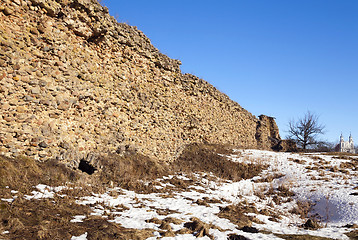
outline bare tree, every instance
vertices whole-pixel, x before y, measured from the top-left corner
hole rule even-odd
[[[309,111],[307,111],[303,118],[299,118],[296,122],[294,119],[290,120],[288,124],[289,128],[288,133],[288,138],[291,139],[296,142],[298,146],[302,147],[303,149],[307,149],[307,147],[318,144],[319,142],[317,139],[318,135],[323,134],[324,134],[325,126],[320,124],[318,120],[319,118],[316,114],[312,113]]]

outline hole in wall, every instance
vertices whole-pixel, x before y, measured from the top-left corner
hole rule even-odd
[[[79,164],[79,165],[78,169],[90,175],[92,175],[97,169],[89,163],[89,162],[82,159]]]

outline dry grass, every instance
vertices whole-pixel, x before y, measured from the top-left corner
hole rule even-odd
[[[194,235],[195,237],[200,238],[206,236],[210,238],[211,239],[215,239],[209,233],[209,229],[213,227],[212,226],[201,221],[200,220],[200,219],[193,217],[190,222],[188,222],[184,223],[184,227],[190,230],[190,233]]]
[[[99,158],[96,163],[97,171],[90,175],[77,169],[71,169],[59,162],[54,160],[39,162],[26,157],[8,158],[0,156],[0,195],[5,198],[13,198],[12,190],[19,190],[18,197],[11,203],[0,201],[0,231],[9,231],[6,237],[12,239],[69,239],[73,236],[78,236],[88,232],[87,239],[145,239],[152,236],[153,230],[145,230],[125,229],[100,217],[91,216],[92,209],[88,206],[79,205],[75,203],[76,199],[96,193],[104,193],[108,187],[118,186],[137,192],[164,192],[171,189],[155,189],[156,179],[180,171],[192,177],[193,173],[202,172],[208,176],[214,176],[224,179],[236,181],[245,178],[250,178],[260,173],[264,166],[257,164],[251,164],[235,163],[218,154],[232,154],[232,149],[226,146],[194,144],[187,147],[179,158],[171,164],[159,163],[137,153],[119,155],[115,154]],[[250,225],[253,219],[243,213],[258,212],[254,206],[239,204],[238,205],[222,209],[221,215],[235,222],[240,222],[242,227]],[[37,184],[43,184],[51,186],[69,186],[60,192],[66,196],[60,197],[56,194],[54,198],[35,200],[24,200],[24,194],[31,194]],[[187,228],[182,231],[200,236],[209,236],[208,231],[211,227],[193,219],[192,221],[186,224]],[[175,190],[186,189],[195,184],[195,180],[185,180],[174,177],[163,181],[175,185]],[[179,221],[171,219],[166,219],[160,224],[162,231],[162,236],[173,236],[173,232],[169,224]],[[82,223],[72,223],[71,221],[75,215],[87,215]],[[222,200],[208,199],[199,200],[196,204],[218,203]],[[166,215],[174,212],[169,210],[158,209],[157,213]],[[119,194],[113,192],[109,194]]]
[[[358,156],[358,154],[349,153],[343,152],[327,152],[325,153],[320,153],[323,155],[333,156],[337,156],[341,158],[342,159],[347,159],[352,156]]]
[[[234,234],[230,234],[228,238],[228,240],[249,240],[249,239],[241,235]]]
[[[315,160],[324,161],[324,159],[323,159],[319,156],[311,156],[311,159]]]
[[[348,239],[354,240],[358,240],[358,230],[353,230],[355,231],[352,231],[348,233],[345,234],[350,238]]]
[[[291,197],[292,197],[295,195],[288,187],[284,185],[281,185],[276,188],[275,188],[271,186],[267,191],[265,195],[269,195],[272,196],[272,200],[276,205],[280,205],[282,203],[289,202],[293,200]]]
[[[279,173],[275,173],[270,175],[263,177],[265,178],[260,178],[255,181],[256,183],[267,182],[269,183],[276,179],[278,179],[286,175]]]
[[[144,192],[157,192],[158,190],[154,188],[152,182],[156,179],[163,176],[171,173],[167,164],[163,163],[159,163],[154,161],[147,157],[137,153],[133,154],[127,154],[123,156],[115,154],[100,158],[99,163],[102,167],[101,169],[94,177],[98,178],[99,182],[109,185],[114,186],[118,186],[130,190],[143,193]]]
[[[348,162],[344,162],[340,164],[340,168],[343,169],[350,169],[356,171],[358,170],[358,159],[352,159]]]
[[[232,149],[227,147],[218,145],[198,144],[191,144],[186,147],[181,156],[172,163],[174,170],[180,172],[191,173],[200,172],[211,173],[221,178],[234,181],[238,181],[242,179],[246,179],[251,178],[259,174],[263,170],[264,166],[259,164],[249,164],[233,162],[224,157],[218,154],[228,154],[232,153]]]
[[[1,189],[7,186],[12,189],[16,189],[22,192],[26,192],[30,190],[29,187],[36,185],[40,183],[53,186],[58,186],[63,185],[67,182],[71,181],[72,182],[76,181],[80,179],[80,174],[70,169],[59,163],[54,160],[50,160],[46,162],[42,163],[36,161],[30,158],[23,157],[13,158],[8,158],[0,155],[0,189]]]
[[[290,211],[291,213],[299,215],[302,219],[306,219],[307,218],[310,211],[312,207],[312,203],[308,201],[297,201],[297,206]]]
[[[90,216],[91,211],[90,207],[76,204],[75,200],[82,196],[87,196],[94,192],[98,193],[104,192],[109,180],[114,181],[120,185],[125,185],[129,188],[135,188],[131,183],[143,179],[147,180],[152,179],[165,173],[164,168],[149,160],[136,156],[125,156],[120,159],[114,157],[106,159],[101,159],[103,168],[92,176],[77,170],[69,169],[59,162],[52,160],[42,163],[29,158],[19,157],[14,159],[0,156],[0,197],[12,198],[11,190],[18,190],[17,197],[12,203],[0,201],[0,232],[9,231],[5,238],[14,239],[69,239],[73,236],[78,236],[88,232],[88,239],[144,239],[153,236],[152,230],[139,230],[125,229],[102,218]],[[25,194],[29,194],[37,184],[43,184],[51,186],[67,186],[71,187],[61,191],[67,196],[61,197],[56,195],[52,199],[28,200],[23,199]],[[75,215],[85,215],[89,216],[81,223],[74,223],[70,222]],[[144,188],[142,183],[140,189]]]
[[[251,205],[244,202],[241,202],[241,203],[220,208],[220,212],[218,215],[218,217],[227,219],[238,226],[238,228],[242,228],[247,226],[251,227],[253,221],[257,220],[250,216],[245,215],[248,213],[255,213],[257,214],[258,212],[255,206],[251,204]]]
[[[145,230],[125,229],[100,217],[90,216],[91,210],[88,206],[80,205],[75,204],[75,200],[71,198],[60,198],[37,200],[30,201],[19,198],[15,200],[12,204],[7,204],[5,209],[1,209],[0,219],[3,229],[10,231],[6,236],[12,239],[69,239],[73,236],[78,236],[88,232],[88,239],[144,239],[153,236],[153,230]],[[70,222],[75,215],[84,215],[88,217],[81,223],[74,223]]]
[[[280,222],[278,221],[282,219],[282,218],[279,212],[275,211],[265,208],[265,209],[260,210],[260,212],[259,213],[263,215],[270,216],[270,218],[268,220],[276,222]]]
[[[286,240],[334,240],[331,238],[321,237],[309,235],[299,235],[277,234],[273,234],[276,235],[276,236]]]
[[[300,164],[304,164],[307,162],[304,160],[296,159],[292,158],[288,158],[287,160]]]

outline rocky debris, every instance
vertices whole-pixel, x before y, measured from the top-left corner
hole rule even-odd
[[[108,14],[108,9],[102,6],[95,0],[24,0],[20,1],[0,0],[0,152],[8,156],[25,155],[41,160],[56,158],[64,162],[70,167],[77,168],[81,160],[88,161],[89,154],[103,154],[116,152],[120,154],[139,152],[152,158],[170,161],[177,157],[185,145],[194,142],[228,144],[243,147],[270,149],[275,141],[280,140],[277,127],[273,119],[263,117],[258,119],[207,82],[189,74],[182,74],[179,69],[180,61],[171,59],[158,51],[144,34],[135,27],[120,23]]]

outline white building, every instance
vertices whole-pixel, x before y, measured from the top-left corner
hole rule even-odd
[[[336,149],[338,152],[342,152],[355,153],[354,144],[353,139],[351,135],[349,137],[349,141],[344,141],[343,135],[341,134],[340,138],[340,142],[337,146]]]

